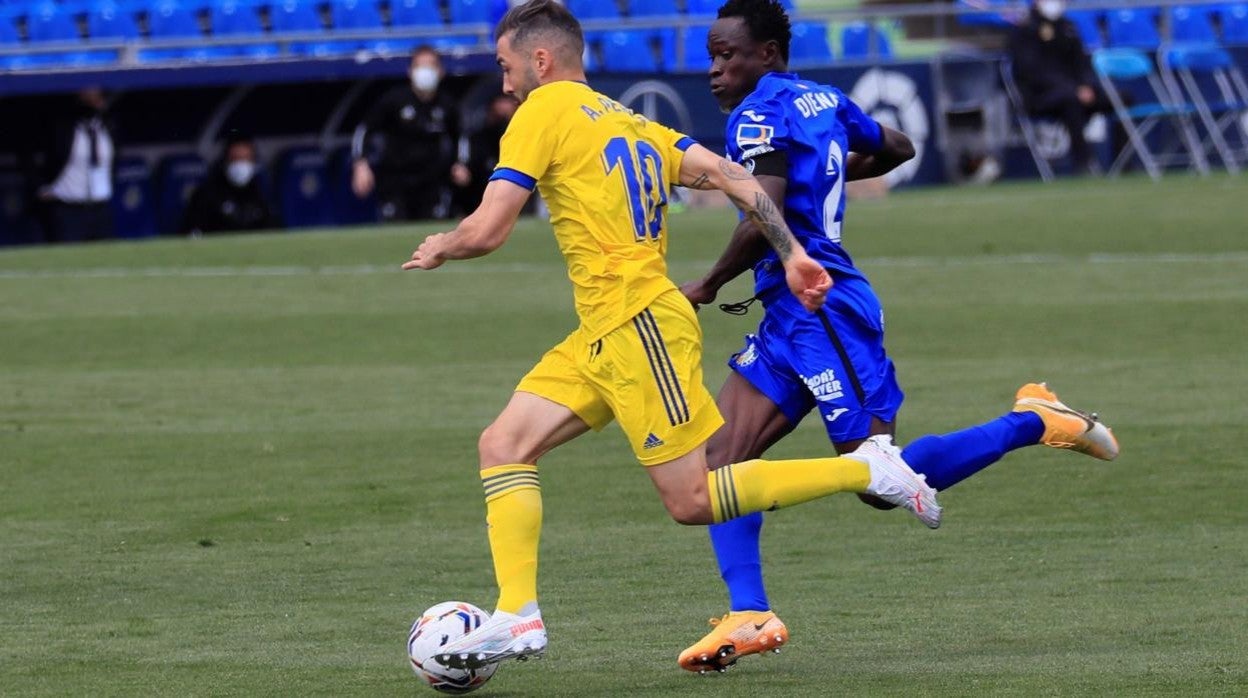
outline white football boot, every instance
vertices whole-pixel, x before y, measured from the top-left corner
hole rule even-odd
[[[544,653],[547,646],[547,636],[539,609],[524,616],[496,610],[486,622],[470,633],[442,647],[440,652],[433,656],[436,662],[450,668],[472,670],[510,659],[525,660],[531,657],[538,658]]]
[[[900,450],[893,443],[890,435],[876,435],[867,439],[859,448],[844,456],[864,462],[869,466],[871,480],[866,493],[911,512],[929,528],[936,529],[940,525],[942,509],[937,503],[935,490],[926,484],[925,477],[914,472],[903,459]]]

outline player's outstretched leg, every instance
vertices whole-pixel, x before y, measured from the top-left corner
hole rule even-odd
[[[759,511],[766,511],[798,504],[839,492],[853,492],[870,495],[910,511],[931,529],[940,525],[941,510],[936,501],[936,492],[909,467],[888,435],[877,435],[869,438],[854,452],[839,457],[796,460],[751,460],[725,466],[707,472],[707,486],[710,495],[711,519],[716,523]],[[651,467],[650,475],[656,477],[659,469]]]
[[[718,618],[712,618],[710,622],[714,629],[679,655],[678,662],[683,669],[699,673],[705,673],[712,670],[722,672],[742,657],[769,651],[778,653],[782,645],[789,640],[788,630],[781,620],[771,611],[735,611]]]
[[[1098,416],[1094,413],[1087,413],[1072,409],[1060,401],[1045,383],[1030,383],[1021,387],[1016,394],[1015,412],[1031,412],[1036,414],[1044,421],[1045,431],[1039,442],[1052,447],[1068,449],[1107,461],[1115,459],[1119,452],[1119,445],[1111,430],[1099,422]]]

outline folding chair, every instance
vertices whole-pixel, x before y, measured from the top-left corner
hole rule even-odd
[[[1128,141],[1117,155],[1108,172],[1110,176],[1119,175],[1134,154],[1154,181],[1160,179],[1163,165],[1186,164],[1194,167],[1202,174],[1207,174],[1209,168],[1190,118],[1195,109],[1173,104],[1170,93],[1155,70],[1151,60],[1140,50],[1127,48],[1098,49],[1092,56],[1093,67],[1119,121],[1127,134]],[[1155,154],[1148,148],[1148,138],[1155,128],[1164,123],[1170,124],[1178,136],[1176,148]]]
[[[1159,62],[1167,71],[1163,75],[1176,103],[1186,104],[1194,108],[1204,129],[1205,139],[1199,144],[1203,153],[1214,152],[1229,172],[1238,173],[1241,164],[1248,163],[1248,83],[1228,52],[1215,44],[1186,44],[1164,47],[1159,53]]]
[[[1001,79],[1017,124],[1032,158],[1043,181],[1048,182],[1054,180],[1054,173],[1039,139],[1036,126],[1031,119],[1023,99],[1014,78],[1012,61],[1007,58],[1000,62]]]

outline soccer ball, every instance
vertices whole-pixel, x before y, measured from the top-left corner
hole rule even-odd
[[[408,655],[414,672],[434,689],[442,692],[456,694],[468,693],[481,687],[493,676],[497,665],[490,665],[474,670],[449,668],[437,663],[433,658],[446,644],[467,634],[481,625],[489,618],[489,614],[473,605],[463,602],[448,601],[436,605],[424,611],[411,627],[407,642]]]

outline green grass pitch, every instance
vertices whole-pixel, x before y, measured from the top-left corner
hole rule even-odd
[[[890,345],[908,398],[899,423],[902,441],[986,420],[1008,409],[1018,384],[1046,379],[1069,404],[1099,411],[1120,437],[1124,454],[1112,465],[1044,448],[1026,449],[943,495],[945,526],[932,533],[901,513],[877,512],[844,495],[771,515],[763,540],[772,601],[794,634],[782,655],[748,659],[724,676],[697,677],[678,670],[674,657],[727,607],[704,531],[671,523],[615,427],[567,445],[542,462],[546,505],[540,590],[553,644],[545,661],[503,666],[481,696],[919,695],[1243,695],[1248,693],[1248,339],[1248,184],[1245,179],[1172,177],[1159,184],[1134,179],[909,191],[850,205],[845,240],[886,303]],[[540,353],[573,329],[569,287],[546,223],[526,221],[497,255],[427,273],[397,272],[429,226],[0,251],[0,695],[427,696],[404,661],[405,632],[419,610],[450,598],[492,607],[494,594],[475,459],[475,439]],[[671,274],[684,281],[708,267],[736,219],[727,210],[672,215]],[[702,311],[708,380],[717,389],[726,360],[758,320]],[[812,421],[772,452],[785,457],[827,453],[823,431]],[[748,297],[748,284],[737,282],[722,300]]]

